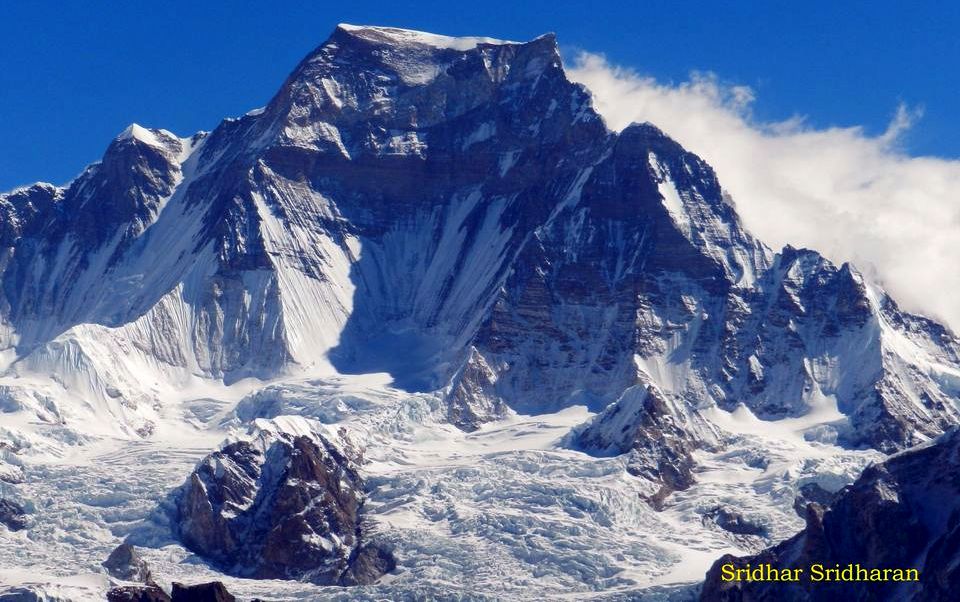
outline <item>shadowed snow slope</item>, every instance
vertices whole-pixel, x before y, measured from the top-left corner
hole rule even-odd
[[[161,386],[196,377],[234,382],[247,376],[270,378],[293,372],[389,373],[396,387],[413,392],[447,390],[452,421],[468,430],[507,411],[550,412],[578,402],[600,409],[645,380],[694,408],[747,406],[764,420],[801,416],[825,398],[844,416],[822,436],[891,450],[937,434],[957,417],[958,347],[954,336],[934,323],[906,314],[848,265],[835,267],[814,252],[790,249],[774,254],[746,233],[710,167],[647,123],[610,134],[591,105],[588,91],[566,79],[552,35],[526,43],[447,38],[388,28],[343,26],[299,65],[266,107],[187,139],[133,125],[112,142],[103,158],[65,188],[37,185],[0,196],[3,288],[0,337],[10,378],[53,374],[65,391],[41,389],[51,400],[71,395],[119,432],[149,434],[162,402]],[[11,404],[71,421],[69,404],[31,400],[36,388],[8,381]]]
[[[810,249],[770,250],[745,230],[710,166],[649,123],[611,133],[593,108],[589,92],[566,77],[552,34],[522,43],[343,25],[299,64],[267,106],[186,139],[133,124],[109,145],[102,159],[64,188],[40,184],[0,195],[0,475],[35,507],[41,543],[68,547],[69,562],[45,562],[34,543],[1,544],[44,575],[85,572],[87,552],[99,555],[145,520],[152,525],[144,554],[168,576],[206,574],[174,540],[162,515],[147,517],[138,502],[184,480],[187,459],[162,460],[184,445],[196,460],[195,437],[205,445],[257,419],[321,421],[352,429],[368,459],[369,512],[397,551],[398,571],[367,591],[372,596],[487,591],[495,598],[529,591],[626,592],[693,581],[718,550],[752,551],[799,526],[792,509],[798,486],[813,482],[835,492],[871,457],[935,437],[958,420],[960,341],[933,321],[906,313],[850,265],[835,266]],[[64,511],[40,505],[53,495],[44,482],[70,484],[130,469],[122,456],[113,468],[88,461],[92,444],[122,454],[161,449],[144,481],[125,485],[131,499],[86,500],[84,492],[69,492]],[[77,541],[49,522],[68,521]]]

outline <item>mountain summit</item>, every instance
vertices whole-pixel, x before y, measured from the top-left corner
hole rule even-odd
[[[301,370],[390,373],[398,387],[412,391],[447,390],[450,421],[469,429],[510,411],[539,412],[579,402],[601,409],[632,387],[654,383],[684,408],[731,410],[741,404],[763,419],[796,417],[836,406],[836,435],[854,444],[893,449],[937,433],[956,418],[957,340],[941,326],[905,313],[848,265],[837,267],[814,252],[789,248],[774,254],[746,232],[711,168],[650,124],[636,124],[616,134],[607,130],[583,87],[566,79],[552,34],[526,43],[440,36],[389,28],[342,25],[297,67],[267,107],[188,139],[132,125],[110,145],[105,155],[65,189],[39,185],[0,197],[3,214],[3,344],[14,357],[6,372],[63,372],[75,394],[99,401],[119,427],[148,428],[152,412],[129,411],[141,401],[160,405],[140,383],[144,366],[161,379],[174,372],[230,381],[250,375],[265,378]]]
[[[698,454],[727,446],[731,426],[748,421],[790,426],[805,442],[890,452],[935,437],[959,419],[960,341],[942,325],[907,313],[851,265],[835,265],[814,251],[787,247],[775,253],[745,230],[714,169],[650,123],[611,132],[593,107],[588,89],[567,79],[553,34],[522,43],[480,38],[452,38],[392,28],[343,25],[301,62],[266,106],[189,138],[133,124],[109,145],[103,157],[64,188],[41,184],[0,195],[0,410],[15,417],[9,432],[55,445],[102,436],[152,440],[174,424],[202,425],[297,415],[330,423],[388,400],[428,404],[430,414],[468,434],[519,416],[560,415],[582,406],[595,417],[554,441],[596,459],[623,455],[629,474],[655,483],[654,506],[694,483]],[[385,374],[389,387],[327,394],[351,377]],[[232,385],[263,388],[233,406],[209,391]]]

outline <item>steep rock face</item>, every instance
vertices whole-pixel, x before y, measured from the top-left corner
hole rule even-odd
[[[135,374],[148,370],[164,380],[173,369],[229,380],[249,375],[268,376],[296,367],[335,367],[342,372],[388,371],[404,389],[432,390],[446,383],[457,357],[524,239],[563,197],[580,169],[608,135],[582,88],[565,80],[551,36],[526,44],[485,42],[445,47],[373,29],[343,27],[300,65],[267,108],[224,123],[208,136],[179,141],[183,150],[169,166],[177,183],[142,226],[115,228],[137,233],[132,241],[109,251],[83,248],[70,279],[36,266],[44,259],[29,250],[32,238],[10,234],[15,264],[4,277],[37,273],[37,288],[59,294],[31,311],[18,309],[27,299],[9,299],[10,310],[0,313],[20,357],[13,371],[82,373],[66,384],[79,395],[101,400],[118,422],[151,420],[149,411],[130,416],[126,408],[160,402],[137,386]],[[35,192],[57,214],[72,189]],[[168,139],[158,131],[137,132],[136,146],[153,148]],[[59,249],[62,235],[41,244]],[[143,170],[152,159],[140,157]]]
[[[956,368],[959,348],[956,336],[922,319],[901,313],[886,295],[870,287],[850,265],[836,266],[814,252],[789,248],[773,255],[745,232],[710,168],[648,124],[624,130],[609,156],[591,170],[579,199],[538,230],[518,258],[512,273],[473,344],[475,348],[468,361],[478,379],[471,385],[458,382],[458,391],[475,390],[481,412],[499,397],[520,411],[536,411],[580,401],[602,407],[638,381],[652,380],[666,393],[697,409],[714,403],[730,411],[742,403],[764,420],[800,416],[835,404],[847,420],[838,415],[824,436],[852,445],[896,449],[935,435],[957,420]]]
[[[483,423],[503,417],[509,408],[495,388],[498,375],[475,348],[471,348],[467,359],[457,374],[455,374],[447,390],[447,418],[451,423],[468,432],[477,430]]]
[[[955,599],[960,583],[960,546],[960,431],[953,429],[932,444],[902,453],[867,469],[855,483],[839,493],[836,500],[825,508],[815,503],[807,505],[807,527],[794,537],[755,556],[739,558],[728,555],[716,561],[708,574],[701,596],[703,601],[774,600],[904,600],[943,601]],[[777,568],[804,568],[808,577],[810,564],[819,563],[828,568],[858,564],[865,568],[919,569],[920,582],[848,583],[814,583],[805,578],[796,583],[752,582],[722,582],[720,566],[727,563],[742,567],[768,563]]]
[[[324,198],[330,198],[359,240],[360,252],[349,273],[354,286],[352,311],[330,359],[342,372],[391,372],[399,386],[411,390],[433,390],[445,384],[510,267],[510,262],[532,232],[561,201],[576,193],[577,180],[609,138],[599,118],[589,108],[588,93],[565,79],[554,40],[549,35],[525,44],[479,42],[458,47],[434,45],[418,37],[404,38],[402,32],[372,28],[340,28],[326,45],[304,61],[264,115],[276,113],[284,127],[280,145],[264,159],[275,173],[291,180],[308,180]],[[309,119],[291,112],[291,103],[301,113],[309,111]],[[368,71],[356,73],[357,64],[368,66]],[[323,146],[336,145],[337,153]]]
[[[736,279],[748,277],[766,265],[769,253],[741,230],[735,215],[723,197],[711,169],[649,125],[634,125],[623,132],[595,166],[581,176],[578,196],[558,207],[556,216],[537,230],[516,261],[513,271],[474,344],[490,366],[506,366],[497,379],[498,392],[521,409],[560,407],[578,399],[589,404],[607,404],[638,379],[640,372],[632,356],[639,351],[653,355],[663,348],[663,317],[688,322],[700,313],[691,305],[700,299],[723,295]],[[681,186],[701,220],[689,218],[676,186]],[[669,179],[670,169],[681,175],[676,185]]]
[[[958,361],[958,341],[954,335],[926,320],[900,312],[889,297],[865,281],[848,263],[838,267],[815,252],[787,247],[777,256],[774,263],[751,291],[733,297],[726,308],[726,319],[716,352],[720,358],[706,380],[723,386],[716,403],[729,410],[742,401],[761,418],[770,419],[801,415],[835,402],[838,410],[848,417],[848,424],[838,424],[834,436],[849,445],[877,447],[888,452],[935,436],[957,421],[957,390],[953,374]]]
[[[364,542],[360,514],[363,497],[362,482],[351,460],[324,436],[308,434],[294,435],[274,430],[264,430],[251,439],[231,443],[203,460],[182,488],[177,503],[176,529],[185,546],[233,575],[256,578],[296,579],[321,584],[372,582],[395,566],[389,553]]]
[[[849,265],[836,266],[814,252],[789,248],[775,254],[747,233],[711,167],[650,124],[634,124],[618,134],[607,131],[584,88],[566,79],[553,35],[524,43],[445,37],[388,28],[339,26],[327,41],[302,61],[266,107],[224,122],[209,134],[180,139],[164,131],[132,127],[111,144],[104,157],[66,188],[38,185],[0,196],[0,346],[16,356],[0,376],[22,410],[62,421],[84,419],[34,401],[18,376],[57,374],[44,399],[71,397],[127,434],[150,435],[162,398],[143,382],[167,382],[193,375],[232,381],[248,376],[271,377],[293,370],[351,373],[389,373],[400,390],[444,392],[450,421],[469,431],[512,410],[535,414],[581,403],[600,411],[639,383],[652,383],[685,415],[714,406],[729,411],[742,405],[764,420],[822,414],[823,424],[808,436],[892,451],[935,435],[958,420],[960,342],[934,322],[906,314]]]

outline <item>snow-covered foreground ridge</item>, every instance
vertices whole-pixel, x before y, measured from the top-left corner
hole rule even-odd
[[[364,451],[368,514],[397,557],[398,569],[365,591],[443,596],[450,592],[621,592],[697,580],[719,551],[751,552],[800,526],[792,505],[805,484],[830,492],[850,481],[870,457],[923,442],[958,421],[960,341],[931,320],[901,312],[886,294],[848,265],[836,266],[813,251],[787,248],[775,253],[745,231],[711,167],[648,123],[608,132],[585,88],[566,79],[553,35],[522,43],[439,36],[389,28],[342,26],[300,63],[267,106],[188,138],[133,124],[110,144],[104,156],[65,188],[39,184],[0,195],[0,472],[4,496],[25,500],[34,526],[0,540],[19,562],[54,580],[101,571],[98,562],[126,535],[144,543],[163,580],[210,573],[171,538],[168,513],[144,509],[185,480],[191,464],[232,431],[243,432],[260,419],[307,430],[336,424]],[[72,490],[76,473],[108,483],[125,473],[127,495]],[[239,579],[240,590],[301,592],[295,585],[261,587]],[[730,522],[729,507],[752,516]]]

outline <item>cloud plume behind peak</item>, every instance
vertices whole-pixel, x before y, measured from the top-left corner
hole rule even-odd
[[[816,249],[837,262],[849,261],[887,289],[905,309],[945,321],[955,332],[960,330],[960,181],[960,161],[930,157],[910,157],[899,148],[902,137],[922,115],[922,110],[900,105],[883,135],[869,136],[861,126],[814,129],[801,116],[774,123],[758,122],[750,112],[756,96],[750,87],[727,84],[711,73],[696,72],[680,84],[668,84],[610,64],[600,54],[580,53],[567,71],[571,77],[593,91],[595,104],[611,129],[620,130],[632,122],[650,121],[714,167],[724,188],[731,194],[747,227],[776,250],[786,244]]]

